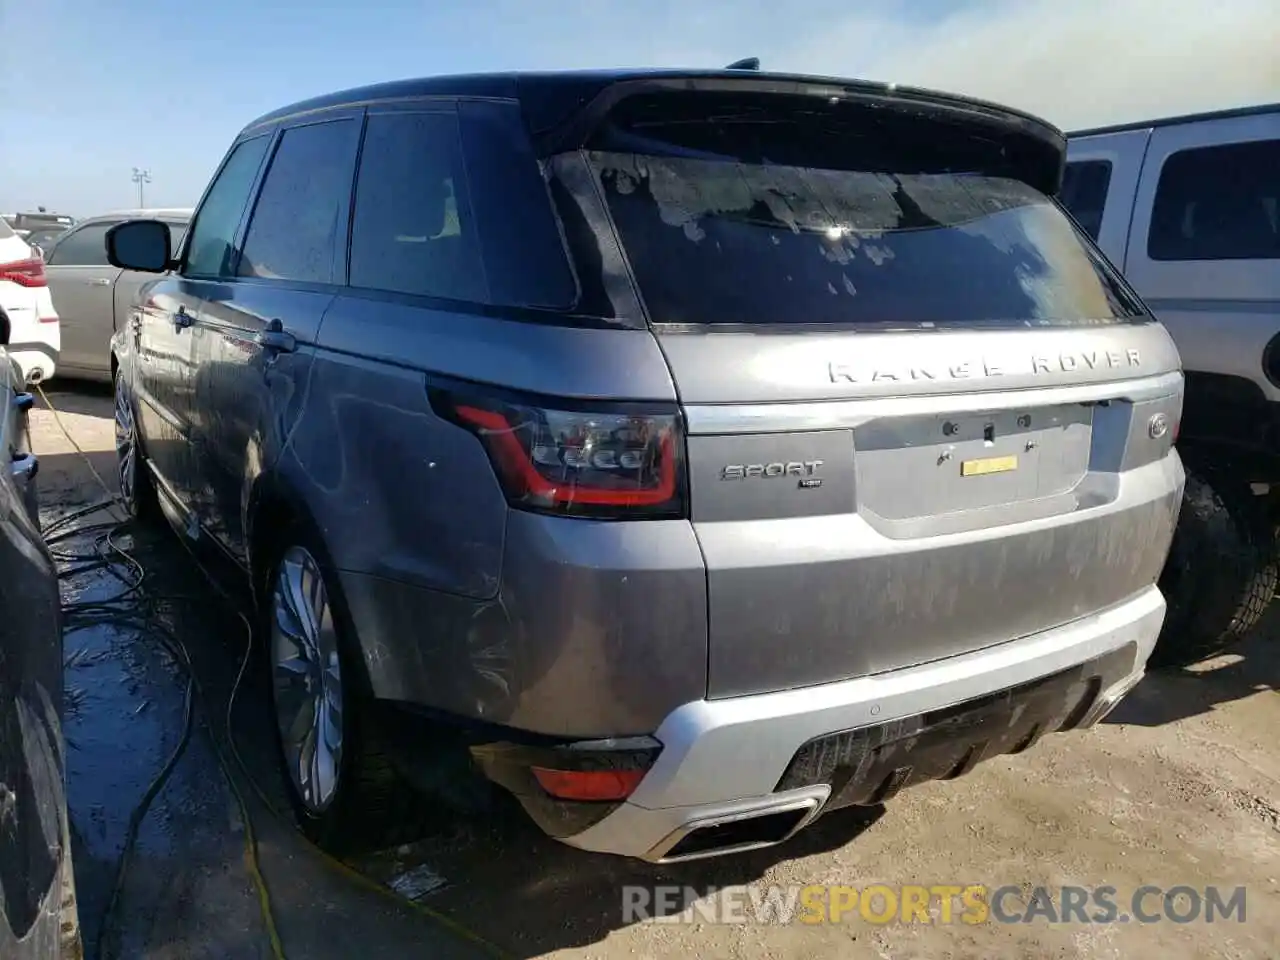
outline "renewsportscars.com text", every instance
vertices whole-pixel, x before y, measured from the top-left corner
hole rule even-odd
[[[628,886],[622,888],[622,917],[625,924],[646,920],[679,923],[772,924],[813,924],[861,922],[873,924],[1002,924],[1221,923],[1246,921],[1246,888],[1143,885],[1125,892],[1107,884],[1094,887],[962,884],[902,885],[873,884],[861,887],[846,885],[778,885],[700,889],[680,886]]]

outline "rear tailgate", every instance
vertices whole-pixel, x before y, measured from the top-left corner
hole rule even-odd
[[[1150,437],[1153,417],[1176,423],[1181,387],[1174,349],[1160,326],[1148,325],[1098,334],[1047,332],[940,334],[927,338],[881,334],[763,338],[740,335],[663,336],[663,347],[685,393],[693,520],[708,568],[711,696],[757,692],[891,670],[1035,633],[1122,601],[1157,580],[1177,510],[1175,464],[1167,459],[1170,436]],[[832,384],[829,371],[849,358],[910,356],[909,368],[934,369],[954,387],[951,372],[1001,368],[1009,373],[963,377],[965,392],[915,392],[898,379]],[[700,371],[769,370],[782,353],[788,372],[769,382],[773,403],[711,404]],[[793,402],[818,388],[832,399]]]
[[[760,692],[870,674],[938,659],[1044,630],[1122,601],[1157,580],[1179,503],[1180,470],[1170,450],[1181,401],[1179,361],[1171,339],[1044,193],[1045,153],[1022,163],[1017,144],[990,127],[885,106],[785,97],[682,96],[619,107],[587,156],[686,412],[692,516],[708,569],[711,697]]]

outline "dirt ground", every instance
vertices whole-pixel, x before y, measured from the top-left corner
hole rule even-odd
[[[287,825],[252,803],[261,860],[285,951],[289,957],[474,957],[499,955],[577,958],[820,958],[1277,957],[1280,942],[1280,619],[1273,618],[1257,639],[1196,669],[1150,675],[1107,721],[1092,730],[1051,736],[1021,756],[993,759],[960,780],[909,789],[883,809],[831,815],[782,848],[664,868],[572,851],[511,820],[449,822],[421,843],[370,858],[358,865],[371,878],[427,879],[434,888],[413,902],[384,895],[320,859]],[[267,957],[263,927],[243,861],[243,828],[207,743],[218,732],[201,728],[150,816],[120,903],[120,957]],[[68,636],[68,721],[71,817],[77,838],[77,881],[89,955],[130,810],[180,733],[183,679],[143,637],[122,633]],[[1022,892],[1004,899],[1004,915],[1022,913],[1034,887],[1115,887],[1116,922],[1054,922],[1042,913],[1026,922],[947,923],[934,911],[931,922],[869,922],[855,907],[838,923],[755,921],[751,897],[767,897],[771,885],[1016,885]],[[242,639],[211,597],[176,617],[219,717],[235,673]],[[33,422],[45,518],[100,497],[96,482],[46,409]],[[111,401],[102,390],[50,390],[64,423],[105,481],[113,483]],[[1244,890],[1245,916],[1174,922],[1154,894],[1141,902],[1157,922],[1126,921],[1134,892],[1143,887]],[[708,895],[675,923],[624,917],[623,885],[674,885]],[[274,775],[257,678],[250,681],[236,727],[249,763],[268,782]],[[132,544],[143,565],[177,577],[187,560],[171,537]],[[102,586],[68,579],[68,592],[79,598]],[[1171,913],[1190,910],[1183,895]]]

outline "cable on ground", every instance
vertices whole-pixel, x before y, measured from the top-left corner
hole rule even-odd
[[[101,950],[106,929],[120,898],[133,844],[149,806],[171,774],[191,738],[193,704],[197,702],[221,771],[237,804],[245,832],[245,863],[255,888],[274,960],[286,960],[275,921],[269,890],[260,867],[256,835],[247,803],[203,708],[207,701],[188,648],[155,613],[156,600],[199,601],[204,598],[176,596],[138,598],[146,573],[140,562],[112,540],[130,521],[117,495],[111,490],[68,429],[40,385],[36,386],[42,401],[106,495],[105,499],[63,515],[43,529],[48,546],[95,532],[94,554],[65,554],[65,562],[81,563],[76,572],[103,569],[125,584],[122,592],[104,601],[73,601],[63,606],[67,633],[100,625],[130,628],[159,635],[161,645],[187,676],[183,739],[145,792],[131,819],[110,900],[104,912],[97,936],[99,960],[110,960]],[[296,830],[296,822],[281,813],[251,773],[236,744],[232,722],[235,703],[253,651],[253,626],[236,601],[207,569],[185,541],[177,537],[199,571],[246,630],[246,648],[226,705],[225,724],[226,743],[242,776],[271,816]],[[509,960],[511,954],[446,914],[399,895],[325,851],[300,832],[300,836],[321,861],[354,882],[416,912],[483,950],[497,960]],[[126,520],[91,523],[65,529],[72,522],[106,510],[120,510]],[[127,600],[144,609],[142,617],[118,605]],[[136,576],[130,580],[115,568],[126,565]]]
[[[129,522],[127,511],[120,509],[120,500],[95,469],[87,453],[80,447],[40,385],[35,386],[42,400],[105,494],[105,499],[60,517],[44,530],[47,545],[95,530],[107,529],[95,539],[98,563],[88,559],[80,572],[99,566],[123,582],[125,590],[106,600],[72,602],[63,606],[69,632],[100,624],[141,628],[141,632],[160,632],[162,645],[187,676],[182,736],[176,748],[149,785],[130,818],[125,843],[117,863],[112,892],[101,918],[95,940],[98,960],[109,960],[103,948],[111,946],[110,932],[142,821],[190,742],[194,700],[206,701],[186,645],[154,617],[153,598],[142,597],[143,617],[117,607],[123,601],[136,599],[146,576],[143,566],[126,550],[114,542],[113,535]],[[245,833],[245,863],[257,893],[261,913],[275,960],[285,960],[285,955],[275,922],[269,892],[259,864],[257,842],[248,808],[206,717],[204,722],[224,776],[238,804]],[[124,517],[123,522],[93,524],[61,530],[73,521],[107,509]],[[125,578],[115,567],[123,562],[136,576]]]

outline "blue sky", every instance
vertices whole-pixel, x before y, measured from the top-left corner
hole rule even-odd
[[[1065,127],[1280,99],[1280,20],[1274,0],[1220,0],[1195,3],[1192,17],[1168,0],[811,0],[369,0],[220,0],[211,4],[170,0],[0,0],[0,33],[5,51],[0,76],[0,210],[31,209],[37,204],[79,216],[137,204],[132,167],[150,168],[147,205],[193,205],[234,134],[253,117],[298,99],[367,82],[445,72],[614,66],[720,66],[741,56],[761,56],[765,68],[846,75],[933,86],[993,98],[1037,112]]]

